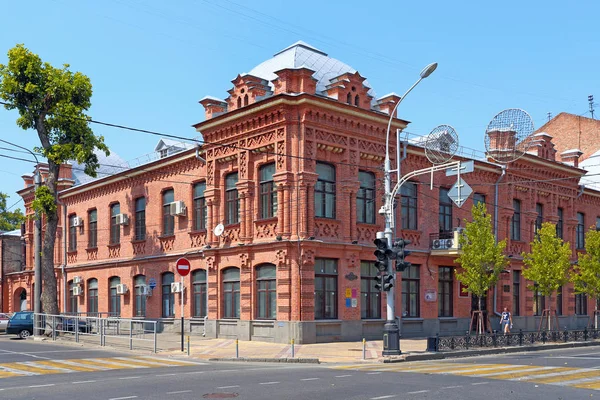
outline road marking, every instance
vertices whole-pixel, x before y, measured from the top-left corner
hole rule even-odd
[[[241,386],[238,385],[232,385],[228,386],[225,386],[217,387],[217,389],[223,389],[236,388]]]
[[[98,370],[87,366],[79,366],[63,362],[62,360],[57,360],[55,361],[38,361],[34,363],[37,365],[45,365],[51,367],[57,367],[74,371],[83,372],[95,372]]]
[[[561,375],[553,377],[537,379],[531,379],[530,382],[541,383],[555,383],[561,385],[565,385],[572,381],[578,381],[585,378],[595,378],[600,377],[600,370],[592,370],[594,371],[579,372],[576,377],[571,375],[567,376]]]
[[[346,375],[335,376],[335,378],[339,378],[350,377],[353,375],[348,375],[350,374]]]
[[[455,386],[449,386],[440,388],[443,390],[444,389],[448,389],[461,388],[462,386],[463,385],[459,385]]]
[[[149,367],[129,364],[119,361],[121,360],[114,361],[111,359],[87,359],[85,360],[94,363],[100,363],[103,365],[111,366],[115,369],[136,368],[147,368]]]
[[[54,370],[50,369],[36,367],[25,364],[13,363],[8,365],[8,369],[12,370],[16,372],[26,372],[34,374],[51,374],[64,373],[65,371]],[[6,366],[2,366],[3,368]]]
[[[85,381],[75,381],[71,383],[73,384],[77,384],[94,383],[98,381],[95,380],[89,380]]]
[[[261,385],[267,385],[278,384],[281,382],[277,382],[273,381],[274,382],[266,382],[258,383]]]
[[[491,383],[489,382],[476,382],[474,383],[470,384],[472,385],[483,385]]]
[[[321,378],[303,378],[305,379],[301,379],[301,381],[307,381],[318,380]]]
[[[407,394],[415,394],[426,393],[430,391],[428,390],[421,390],[419,391],[407,392]]]
[[[174,373],[168,373],[166,374],[158,374],[154,376],[159,377],[173,376],[177,375],[179,374]]]
[[[38,385],[31,385],[27,387],[32,388],[48,387],[55,386],[55,384],[42,384]]]
[[[128,397],[124,397],[112,398],[108,400],[123,400],[136,398],[139,396],[126,396]]]
[[[368,375],[375,375],[383,373],[380,371],[376,372],[372,372],[366,373]]]
[[[136,379],[141,378],[141,376],[132,376],[128,377],[121,377],[117,379],[122,380]]]
[[[181,390],[183,391],[178,391],[168,392],[165,394],[176,394],[189,393],[193,391],[190,390]]]
[[[5,371],[0,370],[0,378],[14,377],[17,376],[24,376],[15,372]]]
[[[138,357],[131,357],[134,358],[152,360],[159,361],[162,363],[164,363],[176,365],[206,365],[206,363],[183,360],[177,359],[177,360],[158,357],[152,356],[140,356]]]
[[[374,397],[369,400],[377,400],[391,398],[397,396],[395,395],[386,395],[384,396]]]
[[[509,379],[513,377],[525,376],[532,375],[541,374],[545,373],[549,371],[555,371],[558,369],[555,367],[539,367],[531,366],[533,367],[522,368],[517,370],[478,374],[470,374],[471,376],[476,377],[488,377],[494,379]]]
[[[0,349],[0,351],[4,352],[4,354],[13,354],[26,356],[35,358],[42,359],[50,360],[52,358],[37,356],[36,355],[27,353],[10,351],[8,350]]]

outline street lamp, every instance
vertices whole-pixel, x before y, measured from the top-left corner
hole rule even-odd
[[[384,204],[382,210],[385,216],[385,223],[384,236],[387,240],[389,248],[393,246],[393,242],[391,226],[394,216],[393,212],[388,212],[393,206],[393,200],[391,197],[391,179],[390,175],[392,171],[390,163],[389,146],[390,131],[395,112],[400,104],[409,93],[424,79],[433,73],[437,67],[438,63],[431,63],[424,68],[420,73],[419,79],[402,95],[390,114],[386,135],[386,146],[384,166],[384,177],[385,181],[384,186],[385,191],[384,200]],[[386,302],[387,319],[384,328],[383,340],[384,346],[383,355],[397,355],[401,354],[399,342],[399,328],[396,322],[395,315],[395,294],[393,289],[387,293]],[[397,163],[397,168],[395,171],[400,179],[400,161],[398,158]],[[389,262],[388,269],[388,274],[394,274],[393,266]]]

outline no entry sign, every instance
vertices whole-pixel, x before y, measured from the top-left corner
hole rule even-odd
[[[180,276],[187,276],[191,270],[191,266],[190,261],[183,257],[179,258],[176,262],[176,269]]]

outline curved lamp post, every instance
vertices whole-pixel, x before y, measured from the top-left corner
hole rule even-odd
[[[392,232],[391,227],[394,216],[392,211],[393,203],[391,196],[391,165],[389,153],[389,142],[391,125],[397,108],[407,95],[424,79],[433,73],[437,67],[438,63],[431,63],[424,68],[420,73],[419,79],[402,95],[390,114],[386,135],[386,146],[384,166],[385,190],[384,205],[383,209],[385,218],[385,226],[384,235],[390,248],[393,244]],[[399,328],[395,318],[395,297],[394,288],[387,293],[387,300],[386,304],[387,318],[384,328],[384,346],[383,355],[397,355],[401,354],[399,340]],[[388,263],[388,274],[393,275],[394,272],[391,263]],[[400,164],[401,160],[396,160],[397,164],[396,172],[400,175]]]

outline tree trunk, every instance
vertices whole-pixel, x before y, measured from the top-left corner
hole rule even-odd
[[[58,210],[52,214],[46,214],[46,228],[44,234],[42,249],[42,273],[43,287],[41,299],[42,303],[42,312],[48,314],[59,314],[57,291],[57,281],[55,271],[55,243],[58,221]],[[57,178],[59,175],[60,166],[49,160],[49,172],[45,182],[56,202],[58,200],[57,185]],[[63,231],[63,236],[67,233]]]

